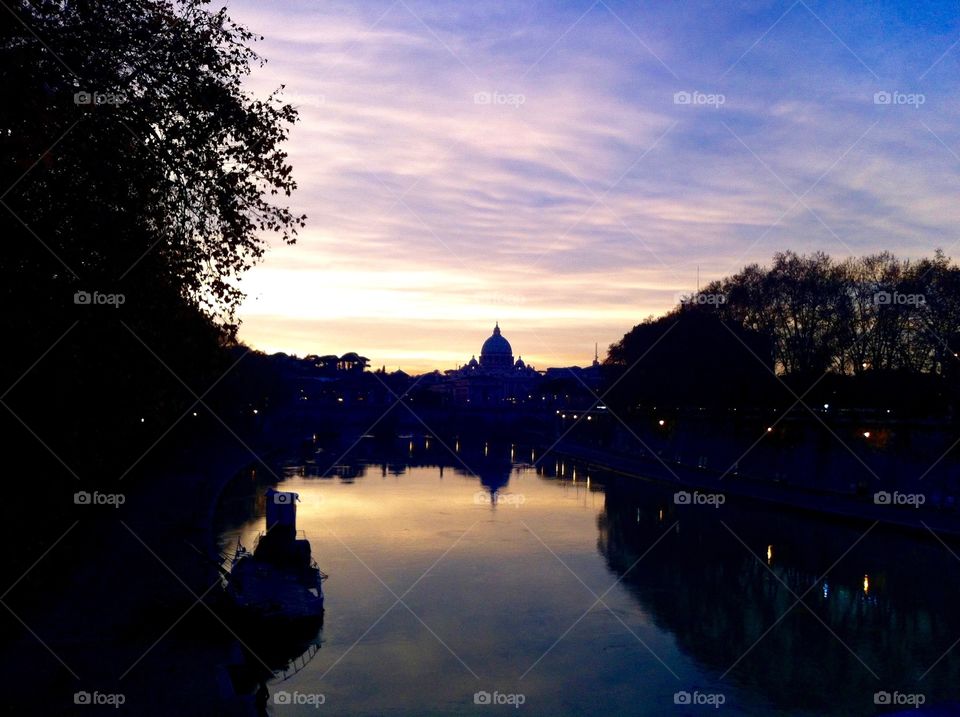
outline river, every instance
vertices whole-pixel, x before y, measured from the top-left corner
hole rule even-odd
[[[231,555],[238,538],[249,547],[264,526],[263,493],[269,485],[299,493],[298,525],[311,541],[315,558],[326,573],[324,625],[315,651],[269,682],[269,714],[575,714],[873,715],[923,706],[950,705],[960,698],[960,655],[950,649],[960,638],[956,598],[960,584],[960,550],[931,536],[908,536],[880,526],[846,524],[778,510],[744,500],[677,504],[673,487],[560,461],[527,444],[414,435],[383,443],[364,438],[356,445],[310,446],[272,468],[244,472],[223,496],[216,519],[221,551]]]

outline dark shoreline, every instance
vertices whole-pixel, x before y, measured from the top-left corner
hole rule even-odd
[[[73,703],[76,692],[123,694],[125,711],[142,715],[256,715],[252,696],[234,694],[227,666],[242,661],[241,647],[216,616],[219,580],[213,518],[221,494],[239,474],[298,447],[309,416],[293,411],[282,411],[253,430],[238,434],[249,449],[225,429],[210,431],[155,455],[139,471],[111,488],[127,497],[123,507],[89,507],[58,547],[63,550],[69,542],[72,560],[61,562],[55,548],[29,577],[14,588],[7,600],[28,628],[14,634],[1,648],[10,681],[19,686],[5,703],[18,713],[99,714],[101,708]]]
[[[876,522],[893,529],[930,538],[932,533],[960,540],[960,513],[924,507],[913,508],[878,505],[872,502],[873,491],[883,488],[870,486],[869,495],[859,496],[823,491],[750,477],[745,477],[647,457],[618,455],[608,449],[600,450],[570,442],[562,442],[548,452],[632,478],[674,487],[678,490],[718,493],[777,507],[841,521],[868,524]]]

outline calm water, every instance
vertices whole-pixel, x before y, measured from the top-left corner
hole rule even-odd
[[[875,705],[875,692],[889,691],[892,700],[923,699],[928,707],[960,698],[960,656],[947,651],[960,636],[956,600],[960,586],[960,560],[934,539],[920,540],[861,526],[845,526],[729,500],[721,507],[674,505],[672,489],[551,459],[534,468],[537,451],[509,444],[448,442],[454,456],[437,440],[420,436],[387,446],[366,441],[353,451],[351,464],[330,466],[338,450],[309,452],[279,468],[281,489],[300,493],[298,526],[306,531],[322,569],[329,574],[321,649],[291,678],[270,682],[272,715],[361,714],[631,714],[642,715],[879,714],[896,710]],[[239,535],[248,546],[263,527],[262,472],[240,478],[221,504],[221,545],[228,554]],[[523,706],[474,704],[479,691]],[[687,695],[708,704],[677,705]],[[295,704],[274,704],[277,694]]]

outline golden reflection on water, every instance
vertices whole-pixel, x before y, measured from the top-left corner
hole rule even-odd
[[[540,476],[535,469],[511,468],[509,482],[496,491],[497,499],[491,499],[490,490],[473,477],[433,467],[411,467],[401,475],[383,474],[383,480],[371,480],[382,473],[378,466],[370,466],[366,475],[350,481],[304,477],[299,469],[277,486],[277,490],[292,491],[298,493],[297,516],[298,528],[306,532],[316,554],[322,555],[341,544],[369,546],[376,544],[378,557],[394,556],[399,559],[412,553],[435,553],[477,522],[500,526],[494,538],[500,549],[509,554],[520,554],[534,550],[532,545],[516,540],[513,531],[525,523],[539,532],[538,523],[553,532],[558,514],[576,510],[583,517],[572,523],[564,523],[564,531],[553,538],[563,543],[591,544],[595,539],[597,518],[602,508],[602,500],[587,499],[594,495],[589,477],[585,485]],[[246,524],[241,531],[241,539],[249,548],[264,525],[261,515]],[[486,552],[490,547],[464,539],[457,547],[458,552]],[[500,543],[508,533],[513,539]],[[561,476],[566,468],[560,463]]]

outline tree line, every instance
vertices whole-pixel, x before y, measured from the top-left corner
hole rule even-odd
[[[854,376],[871,370],[942,374],[952,371],[957,363],[955,346],[960,351],[960,270],[938,249],[933,257],[916,260],[902,259],[888,252],[837,261],[822,252],[807,255],[785,252],[776,254],[769,269],[753,264],[732,276],[711,283],[700,293],[722,297],[716,304],[709,304],[720,318],[771,337],[776,368],[783,373],[813,374],[828,371]]]
[[[733,275],[715,281],[686,297],[663,317],[646,319],[609,348],[607,363],[629,399],[684,397],[703,403],[744,402],[767,403],[784,399],[784,386],[803,388],[820,378],[833,394],[883,392],[888,402],[905,399],[893,394],[922,387],[934,400],[955,392],[960,344],[960,269],[939,249],[930,258],[904,259],[887,252],[837,260],[821,252],[803,255],[790,251],[777,253],[768,267],[752,264]]]

